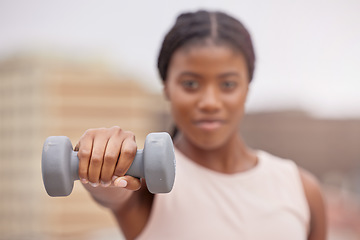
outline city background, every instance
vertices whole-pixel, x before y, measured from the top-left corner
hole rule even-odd
[[[134,132],[140,149],[148,132],[171,130],[172,125],[168,105],[161,92],[161,83],[156,74],[156,54],[163,36],[179,12],[203,7],[224,10],[242,18],[252,33],[258,58],[258,62],[241,134],[252,148],[266,150],[281,157],[293,159],[299,165],[313,172],[322,183],[327,203],[331,240],[343,239],[347,240],[360,239],[360,93],[360,73],[357,66],[360,61],[360,30],[359,4],[355,1],[306,1],[292,3],[281,1],[225,1],[221,4],[210,1],[187,2],[170,4],[164,1],[144,2],[141,8],[134,3],[121,4],[111,1],[101,4],[94,1],[80,1],[76,3],[55,1],[50,4],[45,1],[37,0],[30,3],[26,1],[0,1],[0,10],[0,223],[0,239],[121,239],[121,233],[109,211],[94,203],[82,186],[77,182],[71,195],[64,198],[50,198],[43,187],[41,175],[41,150],[45,138],[51,135],[68,135],[74,145],[87,128],[119,126]],[[168,7],[168,11],[158,11],[162,5]]]

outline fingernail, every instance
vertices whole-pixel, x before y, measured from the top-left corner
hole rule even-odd
[[[99,182],[94,183],[90,182],[89,183],[92,187],[96,187],[99,186]]]
[[[103,187],[107,187],[111,185],[111,181],[107,182],[101,181],[101,186]]]
[[[120,178],[114,182],[115,186],[123,188],[125,188],[127,185],[128,184],[126,180]]]
[[[114,175],[112,178],[112,181],[114,181],[118,178],[120,177]]]
[[[85,178],[81,178],[80,181],[85,184],[89,183],[87,182],[89,181]]]

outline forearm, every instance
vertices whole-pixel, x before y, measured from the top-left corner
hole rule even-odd
[[[94,200],[101,205],[114,211],[120,210],[130,198],[133,193],[133,191],[117,187],[100,187],[102,186],[94,187],[90,186],[92,185],[87,184],[83,184],[83,185],[88,191]]]

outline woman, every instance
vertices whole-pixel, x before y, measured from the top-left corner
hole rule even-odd
[[[164,92],[171,106],[171,113],[177,129],[174,141],[177,164],[176,179],[172,193],[154,196],[146,189],[146,183],[130,176],[124,176],[136,153],[137,147],[134,135],[117,127],[106,129],[90,129],[82,136],[76,147],[80,161],[79,166],[79,176],[85,187],[97,202],[112,210],[126,238],[131,239],[268,239],[313,239],[320,240],[326,238],[326,225],[323,201],[318,183],[312,175],[299,168],[291,161],[278,158],[265,152],[252,150],[244,142],[239,134],[240,123],[243,117],[245,104],[254,69],[255,57],[250,35],[240,22],[224,13],[200,11],[180,15],[173,27],[165,37],[158,59],[158,68],[164,84]]]

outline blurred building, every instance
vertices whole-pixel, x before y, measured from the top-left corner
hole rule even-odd
[[[151,94],[135,80],[130,78],[121,78],[114,74],[100,62],[88,61],[77,61],[49,56],[20,55],[11,57],[0,62],[0,132],[1,136],[0,143],[0,239],[81,239],[90,231],[116,226],[115,222],[111,215],[92,201],[80,184],[76,183],[72,194],[65,198],[51,198],[47,196],[42,183],[41,168],[41,157],[42,145],[46,137],[52,135],[64,135],[70,137],[74,145],[87,128],[108,127],[117,125],[136,134],[138,145],[142,147],[145,137],[149,132],[158,130],[158,123],[153,120],[159,111],[163,111],[163,103],[160,96]]]
[[[320,180],[325,181],[329,178],[331,174],[343,175],[348,177],[360,174],[360,150],[359,146],[360,140],[360,119],[320,119],[314,118],[301,111],[280,111],[278,112],[268,112],[247,114],[243,122],[242,134],[248,144],[254,148],[265,150],[282,157],[292,159],[300,165],[315,174]]]

